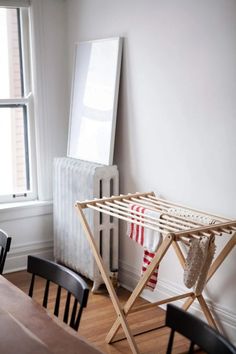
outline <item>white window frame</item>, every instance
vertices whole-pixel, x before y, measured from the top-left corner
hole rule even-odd
[[[29,160],[29,170],[30,190],[17,194],[0,195],[0,203],[31,201],[37,199],[37,189],[36,166],[35,136],[34,125],[34,118],[33,95],[32,90],[31,67],[31,61],[30,63],[31,54],[29,44],[30,39],[29,26],[29,9],[27,8],[30,4],[30,2],[26,0],[11,1],[11,0],[3,1],[5,0],[0,0],[0,7],[9,8],[20,8],[21,32],[22,60],[24,79],[24,90],[29,93],[26,97],[9,99],[0,99],[0,107],[10,107],[25,106],[27,111],[27,122],[28,130],[27,128]]]

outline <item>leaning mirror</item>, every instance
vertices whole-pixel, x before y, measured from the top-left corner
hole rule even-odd
[[[74,67],[74,73],[72,89],[69,131],[67,156],[83,160],[100,163],[106,165],[112,165],[113,159],[114,143],[119,83],[121,59],[121,54],[122,42],[121,38],[111,38],[107,39],[81,42],[76,45],[76,49]]]

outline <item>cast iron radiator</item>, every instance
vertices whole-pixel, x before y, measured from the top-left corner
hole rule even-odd
[[[104,166],[99,164],[66,157],[54,159],[53,213],[54,235],[54,257],[56,261],[67,266],[72,269],[85,276],[93,281],[93,287],[92,291],[96,291],[103,281],[89,246],[87,239],[82,230],[76,210],[74,206],[76,201],[115,195],[119,194],[118,187],[118,171],[116,166]],[[99,213],[95,213],[91,210],[86,210],[87,220],[92,231],[97,245],[111,275],[118,271],[118,222],[117,218]]]

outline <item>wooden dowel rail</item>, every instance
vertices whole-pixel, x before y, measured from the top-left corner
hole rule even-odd
[[[176,215],[163,214],[162,218],[168,220],[173,220],[177,223],[183,225],[184,225],[189,228],[199,227],[204,225],[201,223],[186,219],[183,218]]]
[[[144,218],[145,218],[145,220],[151,219],[149,220],[158,221],[158,219],[163,226],[168,225],[176,228],[174,229],[176,230],[181,230],[183,229],[183,225],[179,226],[181,225],[176,224],[173,222],[169,222],[168,220],[164,220],[161,214],[160,218],[156,218],[150,215],[134,210],[129,209],[131,208],[123,207],[114,203],[106,202],[105,204],[110,206],[115,209],[119,209],[127,212],[125,213],[129,215],[138,215],[142,217],[141,220]],[[185,225],[184,229],[188,228]],[[175,230],[171,230],[169,231],[173,231]]]
[[[187,220],[182,218],[179,218],[181,219],[176,221],[176,219],[178,219],[178,217],[174,216],[173,217],[166,214],[161,209],[159,210],[155,208],[148,208],[148,210],[151,210],[161,212],[161,220],[168,220],[170,221],[169,225],[171,225],[176,226],[176,227],[181,229],[181,227],[189,228],[191,226],[200,226],[203,224],[192,222],[191,220]],[[108,205],[115,205],[121,209],[123,210],[127,210],[135,214],[136,213],[140,215],[142,215],[144,214],[135,210],[130,210],[132,209],[128,206],[133,204],[131,200],[129,200],[127,204],[123,202],[117,201],[113,202],[115,203],[107,202],[105,203]],[[157,219],[148,215],[147,215],[145,216],[155,220]]]
[[[155,302],[142,305],[131,308],[128,314],[130,314],[145,310],[150,308],[162,305],[167,303],[172,302],[185,298],[189,297],[195,294],[193,292],[189,292],[187,293],[175,296],[168,298]]]
[[[142,198],[132,197],[130,200],[134,202],[143,206],[146,206],[153,210],[156,210],[156,206],[154,204],[150,199],[146,200],[140,199]],[[161,208],[162,211],[164,211],[168,212],[168,208]]]
[[[154,193],[147,193],[148,197],[153,200],[164,203],[166,205],[172,206],[173,207],[182,208],[187,210],[192,211],[196,213],[200,213],[203,215],[209,216],[210,217],[214,219],[217,219],[222,222],[230,221],[230,219],[225,217],[223,217],[213,214],[197,209],[191,208],[187,206],[180,204],[168,201],[164,199],[160,198],[157,197],[152,194]]]
[[[146,207],[150,210],[156,211],[156,210],[155,206],[154,208],[152,202],[144,201],[136,198],[136,196],[129,199],[124,198],[123,200],[128,203],[130,204],[134,204],[132,203],[135,202],[135,204]],[[204,228],[204,224],[196,221],[196,222],[194,221],[182,218],[179,216],[174,215],[173,218],[178,218],[184,220],[186,222],[190,221],[188,222],[196,223],[196,225],[203,226]],[[220,236],[222,231],[223,232],[228,233],[231,233],[231,231],[227,229],[223,229],[223,227],[220,232],[216,230],[212,230],[213,233]],[[204,237],[204,233],[204,232],[200,234]],[[165,209],[166,212],[168,212],[168,209]],[[206,234],[205,236],[209,236],[209,234]],[[176,227],[178,226],[176,225],[175,225]],[[163,215],[165,215],[164,213]],[[143,197],[142,198],[143,200]]]
[[[111,208],[118,209],[126,211],[128,216],[133,218],[133,215],[140,215],[141,217],[140,221],[143,220],[149,222],[148,218],[149,219],[157,221],[159,220],[159,224],[168,231],[172,231],[175,232],[179,230],[185,230],[191,228],[189,227],[197,226],[199,227],[205,225],[200,223],[195,223],[195,224],[190,221],[187,220],[187,222],[183,221],[185,219],[181,219],[180,222],[176,223],[176,217],[174,216],[169,216],[166,214],[161,214],[160,219],[151,216],[135,210],[131,210],[131,208],[126,206],[124,207],[120,205],[120,201],[118,205],[116,204],[118,203],[105,202],[105,204],[110,206]],[[206,236],[210,236],[212,234],[208,233],[204,233],[203,231],[202,235]],[[217,234],[220,235],[220,233],[216,231],[212,232],[217,235]],[[104,206],[99,203],[95,204],[105,208]],[[172,227],[172,228],[167,227],[164,225],[168,225]],[[124,215],[124,214],[120,212],[120,213]]]
[[[177,235],[184,235],[188,237],[199,236],[211,236],[211,233],[206,233],[207,230],[212,231],[212,226],[202,226],[194,229],[182,230],[177,229],[173,227],[167,226],[162,223],[160,218],[158,223],[158,221],[152,221],[141,214],[143,216],[134,215],[133,211],[130,212],[130,214],[120,211],[122,210],[114,211],[111,207],[99,203],[95,202],[92,204],[88,204],[88,207],[98,211],[103,212],[107,214],[132,223],[163,233],[167,234],[169,232],[173,232]],[[218,230],[220,227],[218,224],[216,227]]]
[[[117,208],[119,208],[123,210],[128,210],[129,212],[132,211],[132,213],[136,211],[137,210],[131,210],[131,205],[136,205],[136,204],[129,200],[130,201],[125,202],[117,201],[112,202],[114,203],[109,202],[105,202],[106,204],[111,205]],[[154,209],[156,208],[149,209],[148,207],[148,210],[152,210],[156,212],[163,213],[163,210],[159,209]],[[141,214],[143,214],[142,212]]]
[[[144,222],[140,222],[136,220],[130,219],[132,218],[125,217],[121,215],[103,209],[94,205],[88,204],[88,208],[96,210],[96,211],[105,213],[105,214],[113,216],[125,221],[141,226],[146,227],[155,231],[161,232],[163,234],[168,234],[169,232],[161,228],[151,226],[150,224],[145,224]]]
[[[114,201],[115,204],[124,205],[129,204],[133,204],[134,200],[136,204],[140,206],[144,206],[150,210],[163,212],[162,216],[163,220],[168,218],[169,220],[176,219],[180,223],[183,225],[186,224],[186,227],[193,228],[191,227],[203,226],[208,224],[201,223],[198,221],[192,220],[176,215],[167,214],[168,212],[168,208],[158,208],[151,203],[144,203],[140,202],[140,200],[136,198],[130,198],[128,201],[125,197],[122,201]],[[225,233],[231,233],[231,230],[225,229],[222,228],[222,232],[219,232],[220,231],[213,230],[213,233],[220,236],[223,231]],[[144,199],[144,196],[139,198]],[[210,234],[206,234],[207,237]],[[211,216],[214,217],[215,219],[215,216]],[[177,225],[174,226],[178,227]]]
[[[236,226],[236,220],[231,220],[233,221],[223,222],[225,223],[216,224],[202,227],[194,228],[196,229],[191,229],[191,231],[180,231],[175,233],[175,235],[178,239],[178,236],[187,236],[189,233],[197,235],[200,234],[205,231],[213,231],[215,230],[220,232],[223,229],[231,230],[233,229],[231,228]]]
[[[179,218],[179,216],[177,222],[176,220],[176,216],[172,216],[165,214],[163,214],[162,218],[164,219],[171,220],[175,220],[175,222],[180,223],[187,226],[185,227],[189,229],[190,229],[198,227],[203,227],[207,224],[199,223],[196,222],[195,224],[191,221],[187,222],[189,221],[183,218]],[[221,234],[220,232],[216,231],[212,231],[213,234],[220,236]],[[209,236],[211,234],[207,233],[203,233],[205,232],[201,233],[205,236]]]
[[[149,210],[153,210],[154,211],[159,210],[157,211],[163,212],[161,218],[164,219],[177,222],[177,223],[175,226],[178,227],[178,225],[177,224],[186,225],[186,228],[190,228],[204,226],[205,224],[198,222],[194,220],[187,219],[183,217],[175,215],[170,215],[166,213],[168,213],[168,209],[164,210],[159,208],[157,210],[156,206],[155,208],[148,207]],[[121,205],[127,208],[127,204],[133,204],[132,200],[128,200],[124,199],[124,201],[116,201],[115,199],[114,204],[116,204]],[[213,231],[214,234],[220,236],[221,234],[221,232],[215,231]],[[230,235],[231,231],[230,230],[224,229],[224,231],[222,232],[229,233]],[[143,204],[138,204],[141,206],[143,206]],[[207,236],[209,236],[209,234],[204,235]]]
[[[167,214],[168,210],[167,208],[159,208],[155,207],[152,203],[147,204],[147,202],[143,202],[142,200],[136,198],[132,198],[128,199],[125,198],[122,200],[128,204],[135,204],[135,205],[148,208],[150,210],[154,211],[158,211],[162,213],[165,212],[166,212]]]
[[[188,246],[190,246],[190,244],[189,239],[188,239],[184,237],[179,239],[183,244],[184,244]]]
[[[98,202],[112,201],[117,200],[123,200],[124,198],[129,199],[133,197],[134,196],[140,197],[141,196],[150,195],[154,195],[153,191],[148,193],[139,193],[123,195],[122,194],[118,196],[113,196],[108,198],[104,197],[99,199],[97,198],[96,198],[92,200],[82,201],[83,202],[77,201],[75,204],[75,206],[79,206],[83,209],[89,207],[87,206],[92,205]]]
[[[151,199],[151,203],[149,198],[141,196],[140,197],[141,200],[145,201],[146,204],[159,209],[165,210],[167,214],[168,214],[169,209],[173,208],[173,204],[169,202],[161,202],[157,201],[157,197],[156,200]],[[219,218],[214,215],[208,214],[201,211],[192,209],[187,207],[181,207],[177,204],[175,204],[176,209],[183,209],[192,213],[193,213],[193,215],[197,213],[200,217],[206,217],[206,216],[212,219],[213,221],[222,222],[222,220],[227,221],[230,219],[221,219],[215,220]],[[201,225],[206,225],[196,220],[191,220],[191,219],[187,217],[185,218],[179,215],[177,215],[169,214],[170,217],[170,215],[186,222],[191,222],[192,224]],[[132,198],[132,200],[137,200],[138,202],[138,199],[134,198]],[[228,230],[223,231],[228,233]],[[168,205],[169,207],[166,206]]]
[[[125,195],[115,196],[108,198],[95,199],[90,201],[77,202],[82,209],[88,207],[93,209],[99,211],[126,221],[135,223],[138,225],[146,227],[165,234],[168,232],[172,232],[176,233],[176,236],[183,235],[187,237],[200,236],[211,236],[211,234],[220,235],[222,233],[231,233],[236,227],[233,223],[229,221],[217,224],[205,225],[197,221],[194,221],[174,215],[168,215],[164,213],[162,218],[158,219],[152,218],[152,216],[145,216],[141,213],[133,210],[128,211],[129,207],[124,205],[125,203],[130,204],[134,202],[146,207],[150,210],[156,211],[156,207],[153,207],[153,203],[158,203],[159,202],[158,198],[154,197],[153,193],[136,193]],[[210,217],[217,218],[217,216],[194,209],[186,208],[186,209],[206,215]],[[179,204],[168,202],[168,205],[174,205],[179,207]],[[164,204],[164,203],[161,199],[161,203]]]
[[[126,208],[129,207],[129,204],[134,204],[131,200],[127,200],[123,199],[123,201],[117,200],[114,201],[114,204],[116,204],[126,207]],[[167,212],[168,209],[163,210],[162,208],[158,208],[154,207],[156,208],[150,209],[151,210],[158,211],[162,213],[165,212]]]
[[[206,216],[212,219],[212,221],[218,222],[227,221],[231,219],[222,218],[218,218],[220,217],[207,213],[205,213],[201,211],[196,209],[192,209],[187,207],[183,207],[175,203],[176,209],[184,209],[187,211],[189,211],[196,214],[196,213],[200,216],[204,217]],[[166,207],[166,205],[172,206],[173,208],[173,204],[171,203],[166,202],[166,203],[159,202],[159,199],[157,203],[157,201],[153,201],[153,203],[157,205],[157,206],[162,205]],[[199,222],[186,218],[182,217],[182,220],[191,220],[194,224],[194,222],[199,225],[206,225],[203,223]],[[150,199],[145,197],[140,196],[140,200],[144,200],[149,202],[147,204],[151,205],[149,201],[150,201]],[[222,232],[231,234],[231,231],[222,228]],[[181,219],[181,216],[176,215],[172,215],[174,216]],[[217,234],[217,232],[213,232],[216,234]],[[171,215],[173,214],[168,214]]]
[[[110,215],[136,224],[144,227],[151,228],[151,225],[155,226],[158,228],[154,230],[156,231],[168,233],[169,232],[180,232],[179,229],[181,230],[180,227],[176,228],[163,224],[162,219],[155,219],[138,212],[132,211],[129,213],[124,212],[118,209],[114,211],[114,208],[111,207],[107,205],[99,203],[95,203],[95,205],[88,205],[88,207],[98,211],[106,213]],[[211,236],[211,234],[209,233],[201,232],[201,235],[206,236]],[[188,232],[189,236],[193,236],[197,234]],[[127,216],[127,220],[123,218]],[[140,215],[135,215],[136,213]],[[150,220],[152,219],[156,221],[154,221]]]
[[[173,216],[169,214],[169,218],[170,216],[171,220],[175,218],[176,219],[180,220],[184,220],[187,225],[188,222],[195,223],[194,226],[195,227],[197,227],[204,226],[205,224],[193,221],[180,216],[174,215]],[[136,198],[131,198],[133,199],[127,200],[123,199],[128,203],[132,205],[134,200],[137,205],[148,207],[147,208],[150,210],[156,211],[156,209],[150,206],[151,205],[150,202],[148,206],[147,202],[146,204],[138,203]],[[201,236],[210,236],[210,234],[208,233],[203,233],[205,232],[201,233]],[[213,233],[220,236],[221,234],[221,232],[215,231],[213,231]],[[163,217],[164,219],[167,214],[163,214]],[[192,225],[192,227],[188,227],[189,229],[194,227]],[[226,231],[229,233],[230,233],[230,231]],[[167,210],[166,213],[168,212]],[[223,233],[223,230],[222,231]]]
[[[133,215],[133,211],[130,211],[130,213],[125,212],[121,210],[115,210],[109,206],[98,203],[96,203],[96,206],[98,206],[102,209],[110,210],[112,212],[118,217],[121,215],[127,216],[127,217],[131,218],[132,222],[131,220],[132,224],[134,219],[141,222],[142,223],[154,225],[158,227],[164,228],[167,230],[165,231],[174,232],[179,231],[179,228],[177,229],[173,227],[166,226],[165,223],[163,223],[161,219],[156,219],[143,214],[138,212]]]

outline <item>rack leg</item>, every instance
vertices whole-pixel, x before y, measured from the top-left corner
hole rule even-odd
[[[195,300],[196,299],[196,295],[192,295],[194,296],[189,297],[184,303],[182,307],[183,310],[187,311],[188,309],[192,304]]]
[[[183,269],[185,266],[185,258],[181,249],[176,240],[174,240],[173,243],[173,247],[177,256],[182,267]],[[192,294],[184,303],[182,307],[183,310],[187,311],[188,309],[192,304],[196,298],[196,295],[194,294]]]
[[[211,313],[207,304],[202,295],[198,295],[197,298],[201,307],[206,318],[209,324],[210,325],[216,329],[217,331],[218,329],[216,323]]]
[[[157,253],[150,264],[146,271],[143,275],[124,306],[124,313],[127,314],[133,305],[139,295],[145,286],[156,267],[160,262],[166,253],[171,244],[173,240],[173,237],[170,233],[164,240],[161,245]],[[120,326],[120,323],[119,318],[117,318],[107,335],[106,339],[107,343],[111,343]]]
[[[124,313],[120,305],[119,300],[112,284],[108,273],[107,272],[105,266],[101,257],[93,236],[86,219],[82,210],[78,205],[77,208],[80,220],[90,245],[97,264],[102,276],[105,283],[115,310],[117,314],[117,319],[119,326],[121,325],[125,334],[130,347],[133,354],[139,354],[139,351],[137,345],[131,332]]]
[[[208,271],[207,281],[207,283],[218,269],[228,255],[236,244],[236,233],[235,231],[231,238],[227,243],[223,249],[217,257],[211,266],[209,272]]]
[[[173,247],[178,258],[180,263],[183,268],[185,267],[185,258],[181,250],[180,246],[179,246],[177,241],[175,240],[174,239],[172,246],[173,244]]]

